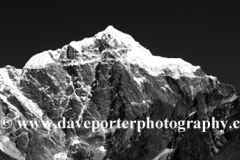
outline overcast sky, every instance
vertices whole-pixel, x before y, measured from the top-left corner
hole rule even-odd
[[[159,3],[143,3],[133,0],[131,2],[120,0],[116,2],[106,1],[89,1],[79,0],[78,3],[61,3],[58,1],[53,2],[37,3],[37,1],[19,1],[7,1],[1,2],[0,19],[0,30],[1,50],[0,67],[7,65],[11,65],[21,69],[31,56],[35,54],[49,49],[53,50],[59,48],[73,40],[80,40],[86,37],[90,37],[100,31],[104,30],[108,25],[112,25],[119,30],[129,34],[142,45],[149,49],[153,54],[165,57],[174,57],[181,58],[195,65],[200,65],[207,74],[217,76],[221,82],[232,84],[240,91],[239,59],[240,47],[240,3],[234,3],[227,1],[204,1],[200,0],[182,1],[166,1]]]

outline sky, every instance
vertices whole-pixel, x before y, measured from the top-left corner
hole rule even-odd
[[[0,43],[1,48],[0,67],[7,65],[11,65],[21,69],[29,59],[34,55],[43,51],[51,49],[54,50],[63,46],[74,40],[78,41],[86,37],[91,37],[98,32],[103,30],[109,25],[113,25],[116,29],[129,34],[142,45],[150,50],[155,55],[172,58],[181,58],[194,65],[200,65],[206,74],[216,76],[223,83],[233,84],[239,93],[240,89],[239,60],[240,46],[240,3],[236,1],[216,1],[192,0],[186,1],[182,0],[176,1],[162,1],[140,2],[135,0],[127,1],[106,1],[102,0],[90,1],[66,1],[62,2],[58,1],[13,1],[9,0],[1,2],[0,17]]]

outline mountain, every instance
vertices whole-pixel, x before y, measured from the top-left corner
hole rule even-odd
[[[0,160],[119,160],[224,160],[228,159],[239,160],[240,154],[240,137],[239,129],[234,129],[230,127],[235,120],[240,120],[239,104],[239,96],[233,86],[220,83],[216,77],[206,75],[199,66],[194,66],[179,58],[165,58],[152,55],[150,51],[142,46],[129,35],[119,31],[112,26],[108,26],[105,30],[90,38],[86,38],[80,41],[74,41],[60,49],[45,51],[33,56],[21,70],[10,66],[0,69],[0,118],[9,117],[15,121],[11,127],[5,127],[13,121],[2,122],[0,141]],[[82,122],[89,121],[139,120],[146,121],[147,116],[154,121],[170,119],[175,121],[188,120],[197,120],[201,122],[214,118],[218,120],[226,119],[228,128],[208,129],[204,132],[200,129],[196,129],[192,126],[184,132],[169,128],[157,129],[142,129],[140,133],[134,128],[107,128],[99,127],[96,132],[92,132],[90,128],[79,127],[61,128],[55,127],[63,119]],[[46,128],[41,125],[34,129],[29,124],[25,127],[21,127],[17,120],[28,121],[33,120],[50,122],[52,127]]]

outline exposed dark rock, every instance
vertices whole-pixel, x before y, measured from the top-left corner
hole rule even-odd
[[[77,51],[72,47],[69,45],[67,48],[67,57],[68,59],[72,59],[76,58]]]

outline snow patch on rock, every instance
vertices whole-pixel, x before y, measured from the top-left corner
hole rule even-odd
[[[25,97],[21,91],[18,88],[15,83],[10,77],[7,69],[5,68],[1,68],[0,71],[0,90],[3,91],[7,91],[9,92],[17,98],[20,103],[28,109],[30,113],[33,113],[36,117],[41,119],[41,118],[43,114],[42,110],[41,110],[37,104]]]
[[[21,160],[25,160],[25,156],[24,158],[21,153],[16,147],[15,143],[11,142],[9,138],[10,137],[4,136],[0,136],[0,148],[3,152],[16,159]]]
[[[67,153],[63,152],[61,152],[54,155],[54,160],[70,160],[67,155]]]
[[[144,82],[145,78],[143,77],[135,77],[134,75],[133,79],[140,85]]]
[[[55,62],[52,57],[50,53],[50,51],[45,51],[43,52],[35,55],[25,64],[24,68],[31,69],[38,69],[45,68],[47,64],[55,63]]]

